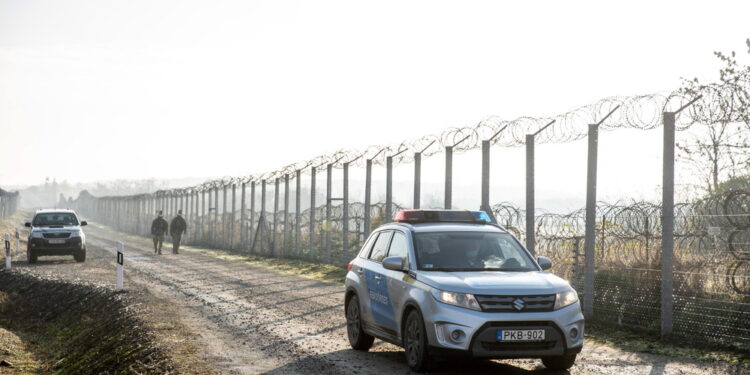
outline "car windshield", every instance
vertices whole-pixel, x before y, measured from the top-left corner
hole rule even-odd
[[[74,226],[79,224],[76,216],[72,213],[59,212],[57,213],[40,213],[35,216],[32,225],[36,227],[47,226]]]
[[[425,233],[415,233],[415,240],[418,269],[428,271],[537,271],[538,269],[529,255],[517,242],[512,236],[506,233],[480,232],[429,232]]]

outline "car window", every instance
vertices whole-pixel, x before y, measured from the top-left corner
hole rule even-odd
[[[372,251],[370,255],[369,259],[377,262],[381,262],[384,257],[387,251],[390,240],[392,236],[392,231],[384,231],[386,232],[381,232],[374,244]]]
[[[359,257],[364,258],[368,258],[371,249],[379,234],[380,233],[375,233],[370,236],[360,252]]]
[[[53,213],[39,213],[35,215],[32,225],[35,226],[75,226],[79,224],[75,214],[66,212],[55,212]]]
[[[393,236],[388,254],[388,257],[398,257],[406,259],[408,251],[408,244],[406,236],[400,232],[395,232]]]
[[[515,271],[519,272],[536,271],[537,267],[533,260],[521,246],[508,233],[480,232],[429,232],[415,234],[415,253],[419,270],[447,271]]]

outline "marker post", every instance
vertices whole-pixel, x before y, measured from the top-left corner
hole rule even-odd
[[[122,242],[117,242],[116,245],[117,254],[116,277],[116,291],[123,291],[123,285],[124,269],[123,265],[124,261],[124,254],[123,250],[124,246],[123,246]]]
[[[5,268],[7,269],[11,269],[11,257],[10,234],[5,233],[5,238]]]

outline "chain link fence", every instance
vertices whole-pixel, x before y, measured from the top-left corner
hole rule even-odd
[[[19,202],[19,197],[20,197],[18,192],[9,192],[0,188],[0,219],[4,219],[14,214],[18,208]]]

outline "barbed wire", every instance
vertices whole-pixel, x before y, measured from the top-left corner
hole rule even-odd
[[[480,148],[483,140],[491,139],[491,144],[504,147],[517,147],[525,144],[527,134],[535,133],[554,120],[554,123],[536,136],[535,143],[567,143],[587,137],[588,125],[602,121],[599,128],[604,131],[624,129],[652,130],[662,125],[662,112],[676,111],[689,101],[699,97],[694,104],[684,109],[677,118],[677,130],[685,130],[698,123],[708,125],[720,123],[747,121],[747,111],[742,111],[745,99],[742,93],[748,89],[743,86],[724,84],[713,84],[694,89],[644,95],[607,97],[593,103],[575,108],[567,112],[547,117],[521,117],[511,120],[504,120],[496,116],[491,116],[474,125],[450,128],[438,134],[434,134],[389,145],[373,145],[357,150],[340,150],[288,165],[270,172],[210,180],[191,187],[159,191],[155,194],[182,194],[205,191],[226,186],[265,180],[269,181],[287,175],[293,176],[299,170],[304,171],[311,167],[325,167],[328,163],[339,169],[345,164],[361,167],[368,158],[375,165],[384,165],[387,157],[397,154],[393,159],[394,165],[413,162],[415,153],[427,157],[443,152],[446,147],[453,146],[456,153]]]

